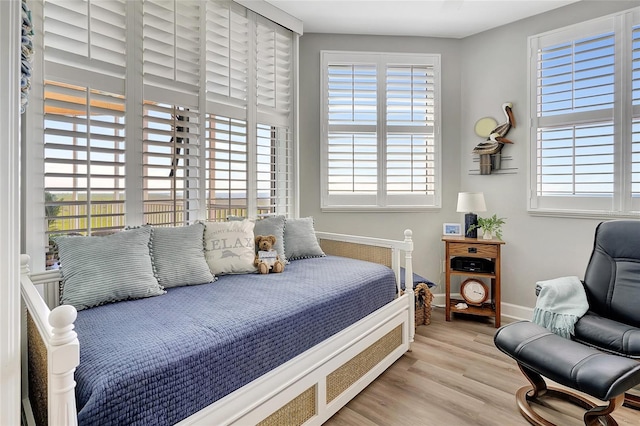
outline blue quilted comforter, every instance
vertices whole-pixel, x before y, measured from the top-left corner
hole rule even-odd
[[[383,266],[350,259],[329,256],[290,262],[283,274],[258,275],[254,274],[222,276],[216,283],[167,289],[166,295],[116,303],[80,311],[75,324],[80,344],[80,364],[75,373],[78,416],[80,425],[167,425],[176,423],[298,355],[392,301],[396,295],[395,279],[391,270]]]

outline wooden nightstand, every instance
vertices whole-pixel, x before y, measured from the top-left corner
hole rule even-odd
[[[458,313],[493,317],[496,329],[500,326],[501,311],[500,307],[501,301],[501,245],[505,244],[504,241],[495,239],[487,240],[480,238],[468,238],[460,236],[443,236],[441,240],[445,242],[445,274],[446,282],[445,295],[446,299],[445,308],[445,321],[450,321],[452,312]],[[491,286],[489,299],[481,305],[477,306],[469,305],[468,309],[457,309],[455,305],[465,300],[459,299],[452,299],[450,294],[451,288],[451,275],[457,275],[490,279]],[[451,260],[455,257],[482,258],[492,260],[494,268],[492,273],[463,270],[455,270],[451,268]]]

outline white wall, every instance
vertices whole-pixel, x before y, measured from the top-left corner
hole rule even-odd
[[[528,113],[528,40],[529,36],[638,6],[638,1],[582,1],[575,4],[464,39],[461,45],[461,91],[462,95],[461,136],[462,161],[460,182],[463,190],[484,191],[489,215],[494,213],[507,218],[503,238],[507,243],[503,249],[503,302],[530,307],[535,305],[534,287],[536,281],[564,275],[583,276],[593,245],[594,229],[601,220],[532,216],[527,211],[528,192],[527,170],[529,142]],[[474,134],[474,123],[481,117],[490,116],[504,122],[500,105],[506,101],[513,102],[517,127],[511,130],[508,136],[515,143],[502,149],[504,154],[513,156],[512,165],[518,168],[517,174],[491,175],[469,175],[467,170],[472,168],[470,151],[480,139]]]
[[[565,275],[583,275],[592,248],[594,228],[600,220],[536,217],[527,212],[527,160],[529,133],[527,126],[527,37],[539,33],[637,6],[639,1],[583,1],[569,6],[460,40],[434,38],[305,34],[300,41],[300,112],[301,216],[313,215],[318,230],[366,235],[388,238],[401,238],[403,228],[413,228],[416,247],[414,255],[414,270],[442,285],[435,293],[443,291],[444,283],[442,275],[443,244],[440,240],[443,222],[463,222],[462,215],[455,212],[457,191],[484,191],[489,213],[508,218],[504,230],[502,303],[531,308],[535,305],[535,281]],[[320,209],[320,75],[319,50],[348,50],[437,53],[442,54],[443,126],[443,201],[441,211],[413,213],[323,213]],[[471,150],[480,139],[474,133],[474,124],[480,117],[491,116],[500,122],[504,120],[500,106],[505,101],[513,102],[518,126],[508,134],[515,144],[506,148],[504,153],[513,157],[510,165],[518,169],[516,174],[494,175],[469,175],[468,170],[475,167]]]
[[[300,194],[300,216],[314,216],[316,229],[324,231],[365,235],[383,238],[403,239],[403,229],[412,228],[415,243],[414,262],[414,271],[427,277],[436,282],[440,280],[442,222],[460,222],[460,218],[455,209],[460,176],[459,148],[460,86],[460,44],[458,40],[414,37],[355,36],[316,34],[304,34],[300,40]],[[441,85],[443,93],[442,110],[443,209],[430,212],[388,213],[320,212],[320,54],[320,50],[338,50],[421,53],[440,53],[442,70]]]

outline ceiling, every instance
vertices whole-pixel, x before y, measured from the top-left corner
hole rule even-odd
[[[481,0],[391,0],[381,1],[357,0],[267,0],[267,2],[303,21],[305,33],[368,34],[461,38],[570,4],[580,0],[505,0],[501,1]]]

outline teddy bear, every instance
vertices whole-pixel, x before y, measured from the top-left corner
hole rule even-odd
[[[258,251],[255,256],[254,264],[257,268],[260,274],[267,274],[270,270],[275,273],[281,273],[284,269],[284,262],[282,262],[276,250],[272,248],[275,244],[277,238],[273,235],[266,235],[268,236],[256,235],[255,241]]]

